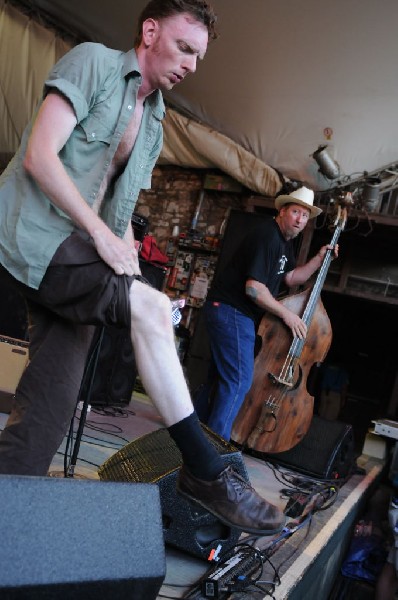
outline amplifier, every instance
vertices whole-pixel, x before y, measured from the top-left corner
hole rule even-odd
[[[0,336],[0,412],[10,412],[11,401],[21,376],[28,362],[29,358],[28,351],[29,343],[25,341],[4,336]]]

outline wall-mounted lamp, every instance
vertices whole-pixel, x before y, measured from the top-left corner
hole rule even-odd
[[[328,148],[325,144],[324,146],[319,146],[317,150],[311,155],[317,163],[319,167],[319,171],[326,177],[329,179],[335,179],[340,176],[340,168],[337,162],[328,154]]]
[[[380,202],[380,193],[382,182],[381,178],[375,177],[368,177],[365,182],[362,192],[362,200],[363,206],[366,210],[370,212],[374,212],[378,210]]]

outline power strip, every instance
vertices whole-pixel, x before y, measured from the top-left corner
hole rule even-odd
[[[213,571],[207,574],[201,583],[201,592],[204,598],[219,598],[224,594],[228,592],[236,591],[244,588],[247,581],[247,577],[259,568],[259,562],[254,552],[249,554],[246,550],[240,550],[228,559],[222,562],[222,564],[214,567]]]
[[[375,425],[373,433],[395,439],[398,439],[398,422],[386,419],[381,419],[379,420],[374,420],[371,422]]]

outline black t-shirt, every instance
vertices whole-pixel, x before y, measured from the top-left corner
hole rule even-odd
[[[295,268],[295,260],[292,240],[286,241],[274,219],[264,221],[253,229],[245,238],[223,270],[217,276],[209,292],[207,299],[213,301],[218,301],[233,306],[256,322],[262,317],[265,311],[256,305],[245,293],[245,287],[247,279],[253,279],[266,285],[272,295],[276,297],[286,274]]]

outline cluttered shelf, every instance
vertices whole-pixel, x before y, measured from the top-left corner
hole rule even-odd
[[[167,246],[166,253],[169,259],[167,265],[168,273],[165,284],[165,293],[173,300],[179,299],[181,303],[182,320],[176,331],[177,345],[181,361],[184,362],[186,352],[188,348],[190,339],[194,331],[199,310],[203,305],[214,276],[219,254],[219,236],[207,237],[203,238],[194,234],[179,234],[171,237]]]

